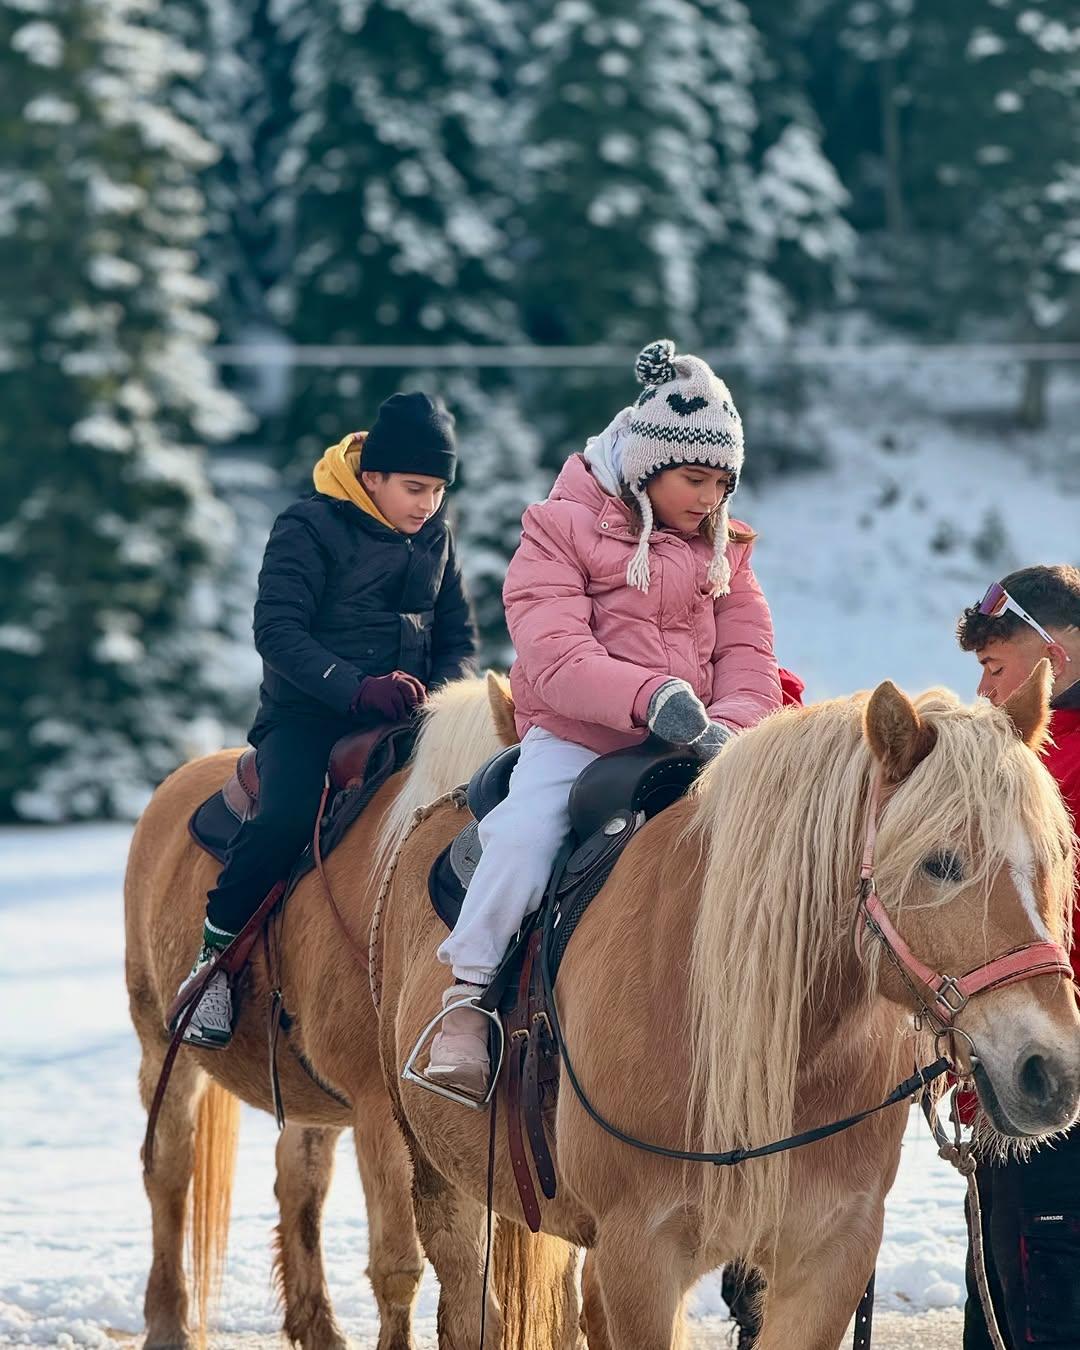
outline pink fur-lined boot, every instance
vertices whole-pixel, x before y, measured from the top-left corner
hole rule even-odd
[[[432,1042],[428,1066],[425,1075],[431,1081],[481,1099],[487,1093],[491,1072],[488,1036],[489,1019],[485,1014],[468,1005],[467,1001],[479,998],[485,991],[485,986],[457,982],[444,992],[442,1002],[444,1009],[456,1003],[463,1003],[444,1018]]]

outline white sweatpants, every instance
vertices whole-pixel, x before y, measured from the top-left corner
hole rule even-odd
[[[462,982],[487,985],[526,915],[539,907],[556,856],[569,828],[568,800],[571,787],[582,770],[598,756],[592,751],[534,726],[522,741],[520,757],[511,777],[509,795],[479,823],[478,831],[483,851],[454,930],[438,949],[439,961],[452,966],[454,976]]]

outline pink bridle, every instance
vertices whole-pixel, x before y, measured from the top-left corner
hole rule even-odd
[[[951,1031],[953,1020],[976,994],[1040,975],[1055,973],[1073,979],[1073,973],[1068,954],[1063,947],[1053,941],[1035,941],[1018,946],[958,977],[940,974],[918,959],[894,927],[877,892],[874,877],[874,858],[881,806],[882,778],[878,772],[871,787],[865,843],[860,874],[857,945],[861,953],[867,931],[878,939],[914,993],[922,1012],[936,1032]],[[930,991],[929,1000],[918,986]]]

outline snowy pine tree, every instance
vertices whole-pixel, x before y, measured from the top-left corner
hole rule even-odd
[[[702,254],[722,226],[715,188],[717,155],[701,93],[705,69],[697,8],[684,0],[563,0],[540,11],[522,4],[530,58],[518,75],[523,109],[519,300],[523,324],[530,339],[543,345],[618,344],[632,350],[659,336],[672,335],[684,351],[698,340]],[[629,361],[624,369],[581,367],[535,374],[528,386],[530,414],[544,444],[545,462],[554,468],[637,394]]]
[[[274,294],[275,311],[294,342],[317,344],[439,344],[511,340],[516,332],[513,305],[506,293],[512,270],[504,227],[509,211],[503,156],[502,51],[514,40],[507,13],[496,0],[318,0],[294,7],[283,21],[283,33],[297,42],[295,71],[297,119],[282,163],[281,180],[294,197],[292,265]],[[403,383],[424,381],[424,371],[299,368],[294,373],[292,406],[285,434],[288,456],[306,469],[326,445],[371,417],[378,402]]]
[[[9,153],[0,193],[0,712],[0,816],[55,819],[131,812],[156,782],[220,732],[210,720],[223,704],[228,645],[221,633],[217,576],[231,521],[208,490],[200,445],[235,431],[244,414],[220,389],[202,349],[215,333],[204,313],[210,291],[197,272],[197,249],[205,223],[196,177],[213,155],[207,143],[169,109],[169,83],[196,78],[199,60],[160,30],[156,0],[0,0],[0,49],[9,53],[2,99]]]
[[[507,130],[506,68],[517,38],[503,0],[321,0],[301,5],[279,0],[280,32],[298,50],[293,75],[298,116],[279,168],[280,187],[292,197],[288,228],[293,243],[291,262],[271,296],[274,312],[294,342],[308,344],[414,345],[514,341],[519,335],[511,283],[515,271],[508,228],[516,144]],[[420,388],[444,398],[458,420],[462,487],[451,503],[488,655],[506,656],[500,592],[506,557],[516,543],[522,510],[537,494],[531,433],[521,419],[511,379],[503,372],[428,370],[415,368],[296,367],[290,407],[279,433],[283,458],[298,489],[310,488],[311,466],[326,446],[353,429],[370,425],[380,401],[399,388]]]
[[[707,197],[715,174],[709,122],[700,103],[704,68],[696,7],[681,0],[641,0],[629,5],[612,0],[563,0],[534,22],[527,43],[532,56],[520,75],[527,115],[523,136],[525,263],[521,293],[527,331],[534,340],[546,344],[639,343],[671,330],[685,343],[693,339],[699,287],[698,264],[704,243],[718,228],[716,205]]]
[[[1061,323],[1071,303],[1076,313],[1080,272],[1080,31],[1075,6],[1060,0],[1035,5],[1002,0],[992,5],[965,0],[942,9],[925,0],[914,8],[912,36],[905,72],[908,109],[905,132],[907,178],[921,227],[955,246],[948,248],[948,273],[940,278],[955,307],[1002,318],[1013,335],[1030,338]]]
[[[290,266],[291,199],[279,188],[277,176],[286,137],[292,121],[292,66],[296,50],[280,29],[277,0],[168,0],[160,19],[183,47],[203,54],[197,78],[174,82],[169,94],[175,111],[214,145],[217,153],[200,175],[199,184],[206,199],[206,223],[200,250],[203,270],[216,287],[211,309],[225,343],[266,346],[286,342],[269,310],[268,297]],[[223,377],[254,411],[265,417],[278,413],[286,391],[280,365],[224,366]]]
[[[756,121],[751,152],[754,176],[751,236],[756,265],[749,293],[748,318],[751,331],[760,337],[789,338],[797,322],[816,308],[832,306],[851,295],[849,272],[857,239],[845,215],[850,199],[824,149],[824,130],[811,101],[805,44],[808,27],[807,7],[788,0],[756,0],[751,10],[759,41],[757,58],[752,65]],[[721,106],[719,118],[721,128],[725,120]]]
[[[779,350],[776,362],[759,354],[724,369],[742,410],[752,451],[747,460],[748,478],[822,462],[818,436],[806,425],[806,371],[785,359],[783,352],[815,310],[847,298],[855,236],[845,217],[848,195],[824,152],[822,130],[811,103],[802,46],[806,32],[802,6],[789,0],[761,0],[750,8],[737,0],[697,0],[704,72],[701,95],[716,152],[712,184],[719,225],[703,251],[699,322],[707,343]]]
[[[854,197],[853,222],[861,232],[863,301],[887,317],[945,337],[974,331],[986,336],[988,320],[1000,336],[1032,337],[1057,330],[1080,314],[1076,279],[1080,271],[1080,180],[1075,149],[1080,137],[1080,35],[1073,7],[1060,0],[1034,5],[1013,0],[965,0],[942,7],[928,0],[827,0],[820,8],[815,52],[837,54],[839,67],[818,84],[819,102],[829,123],[831,153]]]

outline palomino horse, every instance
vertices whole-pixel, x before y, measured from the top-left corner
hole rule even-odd
[[[912,1068],[912,1035],[913,991],[872,940],[860,951],[853,919],[873,780],[884,782],[876,858],[876,888],[909,948],[934,969],[960,975],[1025,943],[1065,940],[1072,882],[1071,832],[1058,792],[1033,750],[1045,732],[1049,675],[1045,664],[1004,709],[961,706],[951,694],[933,690],[913,704],[889,682],[865,695],[779,713],[734,739],[703,774],[692,796],[657,816],[634,837],[570,942],[555,988],[562,1029],[582,1087],[605,1118],[642,1141],[695,1150],[756,1146],[875,1104]],[[550,1127],[560,1189],[543,1211],[543,1231],[590,1249],[584,1284],[589,1347],[664,1350],[683,1343],[687,1291],[703,1273],[737,1257],[768,1277],[759,1350],[835,1350],[875,1265],[886,1195],[896,1171],[907,1112],[891,1109],[824,1143],[731,1168],[713,1168],[652,1157],[610,1137],[587,1117],[564,1077]],[[440,1346],[475,1350],[482,1299],[479,1260],[488,1153],[489,1116],[454,1105],[398,1078],[402,1065],[451,976],[434,958],[442,932],[426,896],[429,867],[464,821],[451,801],[428,816],[402,843],[381,911],[376,982],[381,984],[380,1036],[386,1077],[414,1162],[418,1213],[443,1290]],[[977,1048],[976,1079],[985,1113],[1002,1138],[1020,1141],[1062,1130],[1073,1121],[1080,1098],[1080,1023],[1071,980],[1043,974],[977,994],[957,1017],[960,1067],[969,1068],[965,1037]],[[494,1180],[494,1209],[513,1221],[522,1215],[505,1148],[499,1148]],[[491,1345],[499,1345],[498,1307],[490,1306]],[[525,1274],[520,1297],[543,1306]]]
[[[376,1022],[366,969],[358,968],[330,915],[317,878],[310,874],[300,883],[284,909],[280,982],[286,1008],[296,1022],[278,1054],[287,1121],[277,1147],[277,1195],[280,1207],[276,1263],[286,1334],[307,1350],[334,1350],[347,1344],[333,1317],[324,1277],[320,1241],[321,1208],[331,1177],[336,1142],[342,1130],[352,1128],[367,1205],[370,1277],[381,1318],[379,1350],[410,1350],[412,1312],[423,1269],[411,1198],[412,1174],[403,1138],[395,1126],[378,1059]],[[153,1258],[145,1300],[147,1350],[192,1345],[182,1248],[190,1222],[199,1328],[204,1333],[208,1300],[225,1247],[240,1100],[271,1111],[267,1066],[267,1013],[270,991],[260,946],[237,997],[243,1013],[227,1051],[180,1051],[157,1126],[155,1164],[145,1183],[152,1208]],[[161,785],[136,828],[125,878],[127,979],[131,1013],[142,1047],[140,1091],[148,1107],[168,1043],[162,1019],[199,942],[206,893],[218,866],[191,842],[186,826],[192,812],[229,774],[237,753],[231,750],[187,764]],[[347,923],[366,948],[374,891],[371,874],[378,829],[396,802],[398,819],[461,782],[514,736],[504,701],[493,700],[503,725],[493,720],[483,680],[469,680],[445,690],[432,701],[439,734],[425,737],[412,770],[388,782],[325,865]],[[511,1223],[497,1233],[494,1276],[508,1319],[507,1346],[544,1350],[574,1344],[577,1338],[576,1255],[561,1241],[529,1235]],[[540,1299],[529,1309],[517,1295],[523,1280]],[[300,1055],[335,1095],[322,1091],[302,1066]],[[429,1229],[424,1236],[429,1250],[439,1251],[440,1235]],[[470,1257],[478,1263],[478,1238],[474,1233]]]

